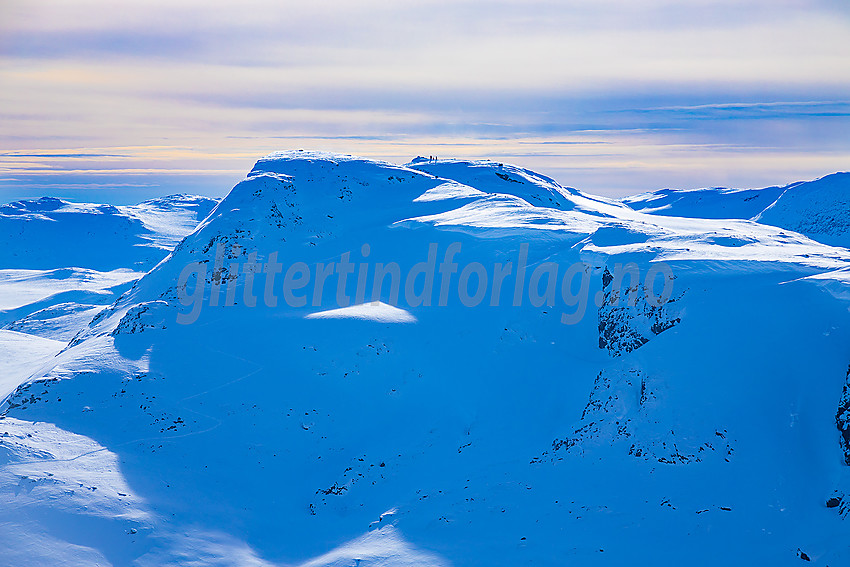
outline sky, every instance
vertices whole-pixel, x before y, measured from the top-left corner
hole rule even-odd
[[[417,155],[492,160],[517,164],[550,175],[562,184],[596,194],[617,197],[668,187],[765,187],[850,170],[850,3],[846,0],[394,0],[232,1],[140,0],[0,0],[0,202],[51,195],[82,201],[125,203],[178,192],[222,196],[245,175],[257,159],[272,151],[297,148],[331,150],[404,164]]]

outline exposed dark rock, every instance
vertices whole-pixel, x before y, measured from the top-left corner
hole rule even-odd
[[[559,454],[575,450],[584,453],[600,446],[621,445],[624,452],[636,458],[667,464],[697,463],[712,455],[729,459],[733,452],[731,443],[726,430],[680,431],[681,427],[673,428],[671,420],[673,413],[664,404],[662,391],[665,386],[637,368],[623,369],[605,369],[597,375],[588,401],[572,434],[552,441],[552,454],[545,453],[531,462],[539,462],[545,459],[557,460],[563,457]]]
[[[844,454],[844,460],[846,465],[850,465],[850,367],[848,367],[843,388],[842,395],[839,402],[839,406],[836,415],[836,425],[841,435],[840,440]]]
[[[122,334],[135,334],[143,332],[146,330],[167,328],[165,325],[166,317],[163,312],[168,310],[168,304],[164,301],[159,300],[141,303],[130,308],[122,318],[116,327],[110,334],[114,336]]]
[[[652,301],[647,300],[645,289],[642,283],[633,281],[626,275],[619,283],[606,266],[602,276],[602,304],[598,310],[598,344],[600,349],[607,349],[611,356],[617,357],[637,349],[646,344],[653,337],[673,327],[681,322],[678,311],[678,301],[682,298],[683,292],[671,297],[666,303],[659,305]],[[629,287],[622,286],[627,281]]]
[[[517,183],[523,184],[524,182],[520,180],[514,179],[509,176],[508,175],[503,173],[495,172],[496,176],[497,176],[503,180],[508,182]]]

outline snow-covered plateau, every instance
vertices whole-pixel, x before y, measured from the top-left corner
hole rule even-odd
[[[323,566],[850,565],[850,248],[850,173],[765,189],[662,190],[617,201],[585,194],[539,174],[500,162],[416,159],[403,166],[345,155],[297,150],[266,155],[223,200],[179,195],[127,206],[72,203],[48,197],[0,207],[0,565],[190,565]]]

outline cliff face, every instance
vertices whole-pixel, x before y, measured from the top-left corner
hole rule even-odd
[[[653,337],[680,324],[679,307],[686,291],[677,289],[676,296],[662,299],[648,294],[645,286],[636,276],[633,280],[626,276],[617,280],[606,266],[602,275],[601,305],[598,309],[599,349],[606,349],[611,356],[617,357],[630,352],[646,344]],[[669,280],[670,289],[674,287],[675,277],[672,273],[661,277]]]

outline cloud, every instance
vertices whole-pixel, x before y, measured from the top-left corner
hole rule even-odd
[[[203,66],[240,68],[242,77],[250,77],[249,68],[271,68],[287,72],[287,83],[321,85],[324,78],[336,85],[430,85],[438,81],[450,86],[517,89],[518,84],[528,88],[551,87],[574,89],[589,82],[704,81],[845,81],[850,74],[841,63],[850,52],[846,39],[850,22],[831,2],[753,1],[743,5],[724,0],[688,2],[657,1],[629,2],[611,0],[598,2],[510,1],[340,2],[202,2],[59,2],[17,0],[0,29],[7,56],[37,59],[75,60],[88,58],[134,65],[134,60],[169,60],[175,67],[197,71]]]
[[[74,158],[120,158],[125,156],[118,154],[77,153],[62,153],[46,152],[34,153],[12,152],[0,152],[0,158]]]
[[[692,167],[693,183],[744,184],[769,177],[773,166],[795,176],[815,176],[836,168],[846,155],[850,89],[850,6],[844,0],[695,0],[688,2],[669,0],[396,0],[320,0],[316,2],[133,0],[118,3],[95,0],[5,0],[0,7],[0,167],[35,179],[74,174],[73,183],[86,183],[84,177],[123,174],[137,183],[142,175],[178,186],[191,176],[202,187],[200,171],[245,172],[259,155],[294,144],[356,153],[402,162],[433,147],[464,157],[496,156],[580,179],[582,187],[614,193],[689,182],[685,170]]]

